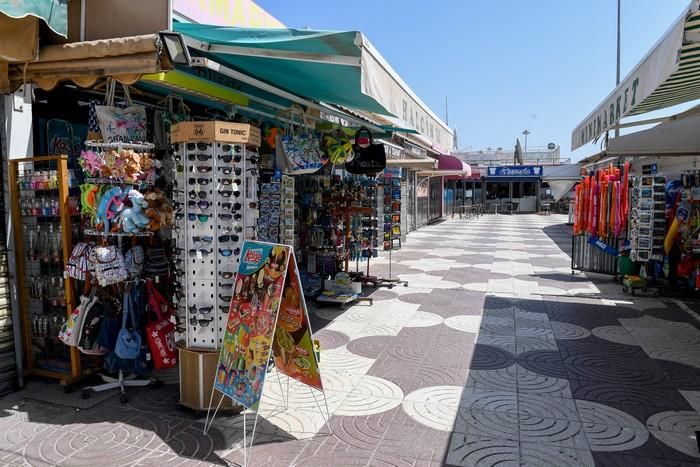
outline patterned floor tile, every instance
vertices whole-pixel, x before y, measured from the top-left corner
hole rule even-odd
[[[446,463],[452,465],[482,467],[490,467],[494,466],[505,467],[519,467],[521,463],[520,450],[518,442],[505,439],[491,438],[460,433],[454,433],[451,438],[446,459]]]

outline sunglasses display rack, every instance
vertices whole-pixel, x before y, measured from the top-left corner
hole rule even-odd
[[[629,257],[634,261],[645,262],[652,260],[663,260],[664,254],[664,239],[666,232],[665,201],[665,192],[666,180],[664,175],[645,175],[634,178],[631,199],[630,241],[632,249]]]
[[[397,249],[401,248],[401,178],[387,169],[384,174],[383,197],[383,250]]]
[[[181,284],[185,284],[180,313],[186,315],[188,348],[217,349],[223,338],[242,244],[245,239],[254,237],[257,218],[257,166],[259,157],[257,152],[252,146],[214,141],[190,141],[174,144],[175,158],[183,170],[177,174],[176,205],[176,228],[173,235],[176,246],[176,270]]]

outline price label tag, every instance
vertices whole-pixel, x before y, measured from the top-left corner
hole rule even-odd
[[[201,250],[197,250],[196,257],[199,260],[203,259],[203,256]]]

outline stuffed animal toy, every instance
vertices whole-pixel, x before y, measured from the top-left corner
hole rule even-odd
[[[110,188],[102,195],[96,213],[96,218],[95,220],[97,229],[101,226],[105,233],[110,233],[110,220],[114,218],[119,210],[120,211],[123,205],[123,190],[119,187],[115,186]]]
[[[126,207],[120,211],[118,218],[123,232],[128,233],[137,233],[143,231],[149,226],[150,220],[145,214],[144,210],[148,207],[148,202],[145,200],[144,195],[137,191],[132,189],[127,194],[124,204]]]
[[[146,216],[150,219],[149,228],[152,231],[156,231],[164,227],[171,226],[174,219],[174,212],[172,207],[167,199],[161,190],[156,188],[145,195],[145,198],[148,204],[148,208],[146,210]]]

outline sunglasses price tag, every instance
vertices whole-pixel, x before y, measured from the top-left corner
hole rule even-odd
[[[203,259],[202,251],[201,250],[197,250],[196,255],[196,259],[201,260]]]

